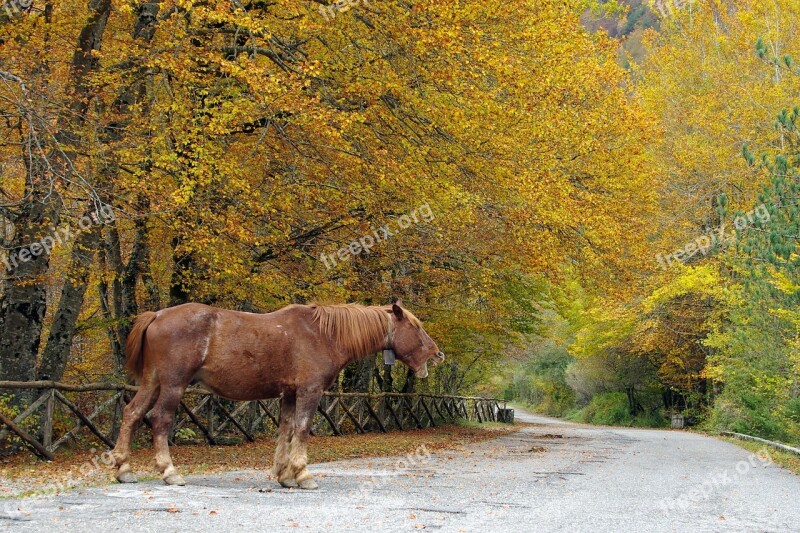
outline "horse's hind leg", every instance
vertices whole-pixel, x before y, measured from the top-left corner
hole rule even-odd
[[[272,473],[278,482],[283,486],[288,488],[298,486],[294,479],[294,473],[289,467],[289,451],[290,443],[294,430],[295,399],[292,397],[285,396],[281,399],[280,414],[279,433],[275,453]]]
[[[133,433],[152,406],[156,399],[159,388],[157,383],[145,383],[125,407],[123,411],[123,418],[116,445],[112,453],[118,470],[116,476],[117,480],[122,483],[132,483],[138,480],[131,470],[129,462],[130,452],[130,444]]]
[[[152,422],[153,428],[153,439],[156,456],[156,464],[166,484],[171,485],[185,485],[185,481],[173,465],[169,451],[168,434],[171,428],[175,413],[185,390],[185,386],[167,386],[163,385],[153,410]]]
[[[294,478],[301,489],[317,489],[318,485],[311,474],[307,469],[307,444],[315,412],[318,406],[322,392],[307,392],[297,395],[296,403],[294,431],[289,445],[289,468],[292,472]]]

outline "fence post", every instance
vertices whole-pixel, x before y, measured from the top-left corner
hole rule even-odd
[[[215,438],[215,433],[214,410],[214,406],[213,402],[209,400],[207,403],[207,426],[209,434],[211,438]]]
[[[52,447],[53,425],[53,421],[55,402],[55,389],[50,389],[46,402],[42,429],[43,446],[47,449],[52,452],[51,445]]]

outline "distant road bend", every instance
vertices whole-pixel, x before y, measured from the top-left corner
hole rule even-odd
[[[0,519],[0,528],[19,532],[108,530],[217,532],[223,527],[229,531],[310,531],[390,531],[427,529],[441,531],[662,531],[666,532],[740,531],[777,532],[800,531],[800,477],[734,445],[688,432],[582,426],[517,411],[517,421],[529,423],[517,433],[457,450],[408,458],[361,459],[311,465],[322,486],[318,491],[287,490],[266,479],[266,469],[187,477],[187,487],[167,487],[159,480],[130,485],[112,485],[20,500],[3,501],[6,511]]]

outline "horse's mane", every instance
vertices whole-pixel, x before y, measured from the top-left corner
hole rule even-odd
[[[385,339],[388,333],[389,322],[387,317],[392,311],[392,306],[365,306],[358,304],[348,304],[324,305],[312,304],[314,322],[318,323],[321,333],[329,338],[342,349],[357,356],[366,354]],[[421,326],[419,319],[407,310],[403,309],[405,315],[416,328]]]

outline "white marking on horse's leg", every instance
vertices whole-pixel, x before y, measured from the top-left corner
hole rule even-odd
[[[289,459],[290,443],[295,430],[294,418],[295,410],[295,398],[291,396],[281,396],[279,431],[275,453],[274,462],[272,472],[278,482],[284,487],[295,486],[293,472],[289,467]]]
[[[165,438],[159,436],[154,438],[156,451],[155,460],[157,468],[163,477],[169,474],[166,472],[173,473],[175,469],[170,456],[168,449],[163,449],[166,447],[164,442]]]
[[[317,489],[319,486],[307,468],[307,440],[304,438],[298,438],[295,443],[292,452],[292,466],[295,473],[295,479],[299,487],[302,489],[310,490]]]
[[[300,435],[295,435],[292,439],[290,445],[289,465],[296,481],[302,486],[302,482],[313,478],[312,474],[307,469],[307,439]]]
[[[294,473],[290,466],[290,449],[291,431],[283,429],[279,433],[272,472],[277,481],[284,487],[289,487],[296,486],[294,479]]]
[[[285,436],[283,432],[280,432],[277,441],[272,470],[273,474],[279,481],[288,461],[287,445]]]
[[[122,482],[122,479],[131,479],[131,467],[129,463],[130,450],[129,445],[123,435],[126,429],[122,429],[116,445],[111,453],[117,467],[117,471],[116,478]]]
[[[167,447],[167,450],[159,449],[156,454],[156,463],[158,468],[162,474],[162,479],[169,485],[177,485],[181,486],[185,485],[185,481],[173,464]]]
[[[292,472],[296,474],[300,470],[303,468],[302,451],[299,444],[299,438],[295,435],[290,442],[289,455],[289,464]]]

